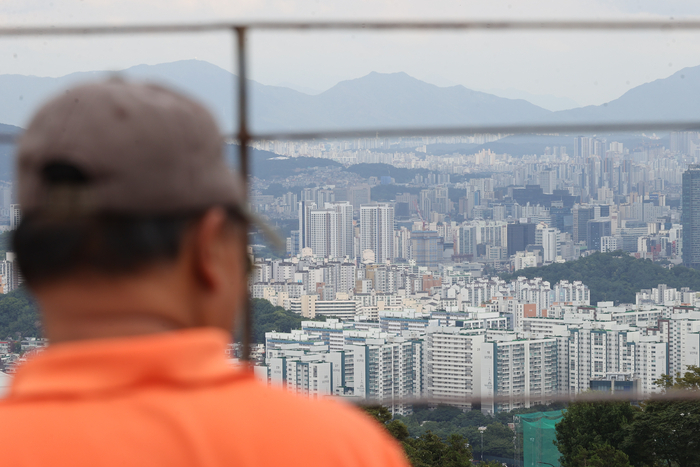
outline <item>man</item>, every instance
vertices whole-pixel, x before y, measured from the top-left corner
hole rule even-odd
[[[242,184],[224,164],[220,132],[209,113],[193,101],[157,86],[112,81],[81,86],[50,101],[38,112],[21,138],[18,151],[18,194],[24,217],[15,233],[15,250],[23,276],[39,302],[50,347],[19,368],[6,399],[0,403],[0,454],[4,466],[29,466],[405,466],[404,455],[383,429],[359,412],[338,402],[305,400],[257,382],[249,369],[231,367],[224,356],[232,328],[247,292],[246,222]]]

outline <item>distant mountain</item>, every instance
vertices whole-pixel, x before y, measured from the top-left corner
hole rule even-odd
[[[522,100],[505,99],[459,86],[443,88],[423,82],[404,73],[383,74],[374,72],[362,78],[344,81],[319,94],[311,95],[282,87],[264,85],[251,81],[250,95],[252,127],[255,131],[339,129],[368,128],[425,127],[471,125],[505,122],[514,122],[547,119],[552,113]],[[142,65],[125,70],[124,75],[144,79],[154,79],[166,82],[199,98],[212,108],[226,128],[233,128],[234,93],[237,85],[237,77],[211,64],[195,60],[183,61],[151,66]]]
[[[575,122],[588,121],[611,122],[628,121],[632,122],[655,121],[700,121],[700,66],[683,69],[666,78],[643,84],[628,91],[619,98],[605,104],[561,111],[555,113],[557,120],[563,122]]]
[[[519,123],[644,121],[649,120],[700,120],[700,66],[682,70],[669,77],[636,87],[615,100],[603,105],[551,112],[522,99],[511,99],[468,89],[462,86],[441,87],[423,82],[404,73],[383,74],[374,72],[360,78],[344,81],[317,95],[310,95],[284,87],[265,85],[250,81],[251,128],[257,132],[338,129],[378,129],[404,127],[428,127]],[[126,77],[158,81],[184,91],[205,103],[216,115],[224,131],[229,133],[234,130],[236,102],[237,77],[223,69],[196,59],[155,65],[140,65],[118,72]],[[54,78],[13,75],[0,75],[0,122],[24,127],[30,115],[48,96],[58,93],[79,82],[107,76],[113,72],[85,72]]]
[[[581,107],[578,103],[572,99],[566,97],[562,97],[546,94],[534,94],[514,88],[510,88],[506,89],[486,89],[482,91],[498,96],[511,99],[522,99],[541,107],[551,111],[555,111],[571,109]]]
[[[491,124],[502,122],[521,122],[548,118],[552,113],[523,100],[507,99],[468,89],[462,86],[440,87],[423,82],[403,73],[382,74],[374,72],[362,78],[344,81],[317,96],[312,96],[314,126],[322,128],[355,128],[428,127]]]
[[[318,95],[309,95],[288,88],[263,85],[251,80],[250,95],[252,126],[256,131],[333,129],[342,128],[381,128],[405,126],[450,126],[520,121],[547,118],[551,113],[523,100],[506,99],[458,86],[443,88],[423,82],[404,73],[381,74],[372,73],[362,78],[345,81]],[[199,99],[211,108],[224,128],[233,128],[237,77],[214,65],[198,60],[186,60],[158,65],[140,65],[118,72],[127,77],[159,81],[179,89]],[[0,121],[24,127],[33,111],[48,97],[81,82],[108,76],[114,72],[81,72],[57,78],[11,75],[0,75]]]

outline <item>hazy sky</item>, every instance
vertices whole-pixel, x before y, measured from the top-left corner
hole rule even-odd
[[[288,84],[320,91],[342,80],[360,77],[372,71],[387,72],[405,71],[413,76],[440,85],[460,84],[475,89],[514,88],[534,94],[548,94],[571,98],[581,104],[600,104],[616,98],[635,85],[665,77],[685,67],[700,65],[700,31],[696,32],[627,32],[607,33],[585,32],[507,32],[469,33],[384,32],[256,33],[251,37],[252,78],[266,84]],[[0,4],[0,25],[120,24],[127,23],[173,23],[260,19],[473,19],[659,19],[700,17],[700,3],[696,0],[536,0],[495,0],[457,1],[433,0],[176,0],[3,0]],[[231,35],[209,34],[88,38],[0,38],[0,73],[58,76],[77,71],[120,69],[143,63],[152,64],[196,57],[231,70]]]

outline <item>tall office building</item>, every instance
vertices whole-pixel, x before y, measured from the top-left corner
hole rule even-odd
[[[691,165],[682,177],[682,210],[683,242],[682,258],[684,266],[700,269],[700,165]]]
[[[582,157],[582,141],[584,137],[580,136],[574,138],[574,158],[578,159],[578,158]]]
[[[556,188],[556,171],[549,169],[548,170],[542,171],[539,175],[539,184],[542,189],[544,194],[552,194],[554,189]]]
[[[381,263],[394,260],[394,248],[393,244],[394,236],[394,208],[389,204],[381,203],[377,204],[361,205],[360,210],[360,249],[359,256],[361,257],[365,250],[371,250],[374,254],[375,263]]]
[[[528,245],[534,245],[536,242],[536,224],[532,223],[513,223],[507,225],[507,250],[509,257],[519,251],[525,251]]]
[[[587,224],[587,245],[589,250],[601,251],[601,238],[611,236],[611,222],[609,218],[599,218],[601,219],[589,220]]]
[[[587,242],[587,236],[588,232],[587,225],[588,221],[595,218],[595,209],[593,206],[575,205],[573,209],[573,237],[575,244],[582,241]]]

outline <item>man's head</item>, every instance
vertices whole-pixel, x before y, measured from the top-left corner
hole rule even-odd
[[[224,163],[222,138],[212,117],[200,104],[159,86],[112,81],[75,88],[47,103],[35,116],[20,141],[18,155],[18,195],[23,214],[21,224],[15,233],[14,246],[22,273],[42,305],[47,333],[54,341],[139,333],[210,324],[229,329],[246,293],[245,217],[243,183]]]

